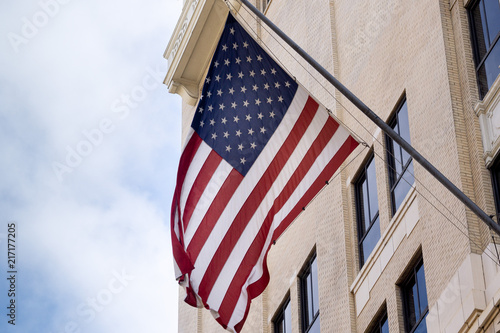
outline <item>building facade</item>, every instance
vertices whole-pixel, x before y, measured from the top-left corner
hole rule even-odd
[[[479,332],[500,333],[500,238],[348,101],[236,0],[184,0],[184,9],[165,53],[169,66],[165,82],[171,92],[182,96],[183,134],[190,125],[203,82],[229,7],[244,27],[309,91],[364,142],[352,154],[321,193],[271,248],[268,259],[271,280],[265,292],[252,301],[250,312],[242,332]],[[498,216],[500,197],[500,53],[500,4],[498,0],[382,0],[370,1],[348,0],[252,0],[253,4],[401,135],[489,215]],[[192,308],[184,303],[182,290],[179,299],[179,332],[225,332],[207,310]]]

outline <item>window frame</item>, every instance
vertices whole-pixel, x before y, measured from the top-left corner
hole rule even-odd
[[[418,259],[413,263],[408,271],[407,275],[403,282],[400,284],[403,308],[404,324],[405,328],[405,332],[409,333],[413,333],[421,324],[426,318],[429,312],[429,307],[427,293],[427,283],[425,280],[425,270],[424,265],[423,258],[420,254]],[[420,312],[420,316],[417,321],[415,317],[415,323],[410,327],[411,323],[408,321],[411,315],[410,310],[410,302],[414,302],[414,299],[409,300],[409,292],[413,287],[412,281],[414,279],[417,291],[416,295],[418,302]],[[425,295],[427,304],[425,308],[422,311],[421,307],[420,290],[421,286],[418,281],[417,274],[420,268],[424,268],[423,274],[424,282],[424,287],[426,291]]]
[[[497,156],[491,165],[489,169],[491,177],[492,186],[496,212],[496,222],[499,223],[500,211],[500,156]]]
[[[381,333],[382,331],[383,324],[387,323],[388,326],[388,317],[387,310],[384,308],[383,312],[382,312],[375,317],[377,317],[372,325],[368,331],[367,329],[367,333]]]
[[[403,166],[402,161],[396,161],[396,158],[394,148],[394,140],[387,135],[385,135],[387,162],[387,166],[389,182],[389,186],[392,216],[395,215],[400,206],[396,207],[395,189],[399,185],[401,181],[407,181],[403,179],[411,165],[413,170],[413,157],[410,155],[399,145],[400,152],[400,156],[403,156],[403,151],[410,156]],[[409,123],[409,118],[408,105],[406,96],[403,96],[397,105],[396,110],[387,123],[397,134],[401,136],[400,129],[395,129],[400,127],[399,114],[405,104],[406,104],[406,109],[408,121],[408,128],[410,128]],[[397,174],[396,162],[400,164],[402,169],[398,178]],[[413,173],[409,172],[413,179],[413,184],[409,184],[411,189],[415,181]],[[411,145],[411,141],[407,142]],[[408,137],[411,135],[408,132]]]
[[[279,326],[277,326],[277,323],[285,322],[286,323],[286,311],[288,306],[291,306],[290,299],[290,294],[288,293],[284,300],[281,304],[279,308],[277,310],[272,321],[273,325],[273,333],[280,333],[279,330]],[[292,327],[290,327],[290,332],[286,331],[286,324],[285,326],[285,331],[282,333],[288,333],[292,333]],[[291,320],[291,307],[290,309],[290,322]]]
[[[375,163],[373,151],[364,164],[361,172],[358,176],[354,184],[355,186],[355,197],[356,217],[358,240],[359,266],[361,270],[364,265],[371,252],[367,256],[364,252],[363,243],[374,226],[375,223],[379,217],[380,209],[371,217],[369,227],[365,230],[365,223],[363,219],[370,218],[371,214],[369,179],[367,184],[368,190],[366,194],[368,199],[368,203],[369,217],[364,216],[364,206],[362,203],[364,202],[362,188],[363,182],[367,180],[368,168],[371,163]],[[377,197],[377,209],[378,207],[378,194]],[[375,188],[376,186],[376,176],[375,178]],[[380,221],[379,223],[379,229],[380,227]]]
[[[484,0],[473,0],[467,7],[467,11],[469,24],[469,28],[473,53],[475,68],[478,91],[481,101],[487,93],[491,87],[487,87],[486,91],[483,91],[481,82],[479,78],[479,72],[487,59],[495,47],[500,47],[500,44],[498,45],[500,38],[500,32],[494,37],[482,58],[480,58],[479,43],[477,36],[478,35],[477,31],[474,17],[473,12],[476,6],[483,5],[483,11],[485,11]],[[489,36],[487,17],[483,18],[481,14],[481,19],[486,19],[486,33]],[[483,33],[483,39],[484,37],[484,31]]]
[[[317,287],[319,291],[319,282],[318,278],[314,282],[312,271],[312,267],[315,260],[317,268],[317,255],[315,250],[314,252],[305,263],[299,278],[300,280],[301,312],[301,322],[302,332],[308,333],[317,320],[320,325],[319,318],[320,314],[319,305],[319,292],[318,293],[318,307],[317,311],[313,315],[311,320],[309,323],[309,303],[308,301],[309,297],[307,285],[307,280],[310,275],[311,279],[311,285],[312,289],[315,282]],[[315,302],[314,298],[314,291],[311,296],[311,302],[313,306]]]

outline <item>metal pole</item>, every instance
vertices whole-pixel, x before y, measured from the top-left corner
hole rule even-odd
[[[480,208],[428,161],[388,125],[380,118],[367,106],[332,75],[275,25],[264,15],[258,10],[247,0],[239,0],[244,4],[258,17],[263,21],[294,50],[301,56],[337,89],[379,127],[393,140],[399,144],[411,156],[453,194],[492,229],[500,236],[500,225],[496,223]]]

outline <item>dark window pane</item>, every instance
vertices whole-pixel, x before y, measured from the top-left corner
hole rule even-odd
[[[379,219],[377,216],[377,218],[373,224],[372,228],[369,230],[363,241],[362,245],[364,257],[365,261],[369,256],[373,250],[377,243],[380,238],[380,230]]]
[[[319,301],[318,282],[317,284],[318,279],[317,264],[317,259],[315,258],[311,265],[311,272],[312,278],[313,284],[312,282],[313,308],[313,316],[315,316],[319,310]]]
[[[478,2],[478,4],[472,8],[471,12],[474,28],[475,34],[475,38],[477,46],[478,58],[479,56],[478,63],[485,56],[486,52],[490,45],[489,40],[486,33],[486,22],[484,22],[481,14],[482,10],[482,3]]]
[[[376,180],[375,163],[375,159],[372,159],[367,168],[366,175],[368,186],[369,196],[370,214],[369,218],[371,222],[375,216],[378,212],[378,202],[377,191]]]
[[[312,290],[312,286],[313,282],[312,281],[312,276],[310,272],[307,278],[307,306],[306,304],[307,310],[307,323],[311,323],[313,319],[314,316],[313,311],[313,305],[312,307],[313,301],[312,297],[313,295]]]
[[[400,111],[398,113],[398,118],[400,133],[399,132],[400,135],[406,142],[411,143],[410,136],[410,132],[408,114],[407,105],[406,100],[401,107]],[[402,155],[401,161],[402,165],[406,165],[409,159],[410,159],[410,155],[403,149],[401,149]]]
[[[478,74],[481,87],[480,87],[483,91],[485,95],[489,89],[490,89],[494,82],[500,72],[499,66],[500,64],[500,43],[497,41],[488,55],[483,64],[479,69]]]
[[[414,279],[408,283],[408,284],[405,297],[406,298],[407,308],[407,320],[409,327],[413,327],[415,324],[417,320],[417,316],[416,312],[418,309],[418,304],[416,304],[416,295],[415,291],[416,287]]]
[[[492,43],[497,35],[500,31],[500,4],[498,0],[484,0],[485,11],[488,30],[489,39],[491,43]]]

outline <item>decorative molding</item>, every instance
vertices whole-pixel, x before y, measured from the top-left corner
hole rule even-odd
[[[500,77],[498,77],[483,100],[477,103],[474,109],[476,115],[478,116],[481,130],[484,150],[483,156],[486,166],[489,167],[500,148]]]

